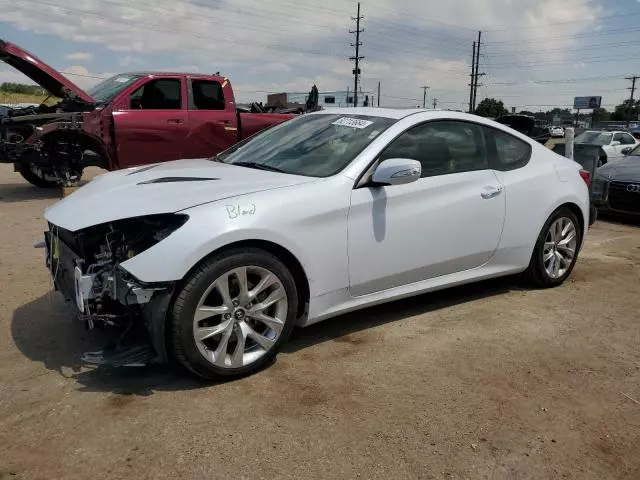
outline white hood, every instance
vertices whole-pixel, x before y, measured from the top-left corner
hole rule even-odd
[[[90,226],[121,219],[153,214],[172,213],[198,205],[236,196],[313,181],[314,178],[264,171],[201,159],[197,160],[182,160],[138,167],[109,173],[99,176],[69,196],[45,210],[45,218],[53,224],[70,231],[76,231]]]

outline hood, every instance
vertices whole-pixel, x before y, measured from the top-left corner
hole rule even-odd
[[[46,64],[29,52],[13,44],[0,39],[0,59],[13,67],[25,75],[52,94],[60,98],[79,99],[87,103],[96,103],[93,98],[59,72]]]
[[[614,181],[621,181],[640,182],[640,156],[628,156],[621,159],[611,161],[601,167],[597,171],[597,175],[601,176]]]
[[[45,210],[45,218],[53,224],[70,231],[76,231],[87,227],[121,219],[153,214],[174,213],[198,205],[241,195],[314,181],[315,178],[264,171],[225,164],[204,159],[194,160],[182,160],[144,166],[112,172],[99,176],[69,196]]]

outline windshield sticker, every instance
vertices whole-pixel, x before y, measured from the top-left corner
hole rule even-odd
[[[115,79],[114,82],[120,83],[124,83],[128,81],[129,81],[130,78],[128,77],[119,77]]]
[[[359,129],[364,129],[373,124],[373,122],[371,121],[354,118],[347,117],[343,117],[332,123],[334,125],[345,126],[354,128]]]
[[[378,134],[379,136],[380,130],[374,130],[368,137],[369,141],[370,140],[374,139]]]

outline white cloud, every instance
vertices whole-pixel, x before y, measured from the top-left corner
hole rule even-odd
[[[234,82],[240,101],[264,97],[257,91],[308,91],[314,82],[322,90],[353,88],[352,65],[347,58],[353,54],[350,16],[355,15],[355,3],[342,0],[324,0],[321,5],[311,0],[276,0],[269,2],[249,0],[83,0],[71,4],[64,0],[35,0],[18,4],[13,0],[0,0],[4,20],[28,32],[53,35],[89,49],[93,44],[122,54],[118,62],[121,67],[142,66],[160,70],[165,65],[180,65],[172,69],[199,72],[221,71]],[[604,11],[601,0],[532,0],[526,2],[510,0],[475,1],[467,0],[362,0],[363,36],[362,88],[373,92],[381,81],[383,104],[413,105],[422,100],[421,85],[429,84],[428,98],[438,97],[442,105],[460,108],[468,101],[468,77],[472,43],[478,28],[484,29],[481,66],[487,74],[483,79],[482,95],[520,94],[525,101],[545,103],[545,95],[554,91],[554,86],[537,87],[535,99],[527,86],[500,86],[495,83],[566,77],[563,61],[569,67],[580,63],[579,55],[567,53],[565,49],[596,42],[601,38],[584,39],[574,36],[595,31],[600,26],[599,17]],[[148,65],[150,55],[164,57],[163,65]],[[517,67],[525,62],[542,64],[534,68]],[[580,75],[589,76],[589,68],[580,68]],[[48,52],[33,52],[45,60]],[[565,37],[554,42],[553,37]]]
[[[141,59],[130,55],[127,55],[123,57],[118,62],[120,66],[127,67],[129,66],[142,64],[145,62]]]
[[[68,60],[77,61],[89,61],[93,59],[93,54],[88,52],[75,52],[73,53],[67,54],[64,58]]]

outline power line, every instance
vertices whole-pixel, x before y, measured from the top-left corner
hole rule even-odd
[[[531,80],[516,82],[496,82],[492,85],[516,85],[539,84],[556,84],[588,82],[593,81],[615,79],[619,79],[621,75],[614,75],[612,76],[588,77],[585,78],[573,79],[541,80]]]
[[[223,37],[212,37],[192,32],[187,32],[156,24],[113,17],[88,11],[39,2],[36,0],[31,0],[30,4],[35,4],[47,7],[52,7],[71,14],[82,15],[86,15],[127,25],[145,26],[150,30],[162,33],[172,33],[184,36],[208,40],[215,42],[226,41],[233,43],[254,46],[281,51],[289,51],[327,57],[341,57],[341,54],[329,54],[321,51],[315,50],[297,48],[284,45],[271,45],[266,43],[252,42],[235,38]],[[39,14],[48,14],[38,9]]]
[[[357,107],[358,103],[357,93],[358,89],[359,76],[361,72],[359,66],[359,61],[365,58],[359,55],[359,49],[362,44],[360,41],[360,35],[364,30],[360,28],[360,22],[364,17],[360,15],[360,2],[358,2],[357,7],[357,17],[351,17],[356,23],[356,31],[351,31],[350,29],[349,33],[355,34],[355,44],[352,43],[351,46],[355,48],[355,56],[348,58],[354,62],[354,67],[353,71],[354,79],[354,107]]]
[[[584,46],[579,48],[568,48],[546,49],[536,49],[535,51],[527,52],[527,56],[532,55],[536,55],[555,52],[569,53],[571,52],[586,51],[599,49],[616,48],[640,44],[640,41],[627,41],[625,42],[620,42],[600,44]],[[504,50],[496,53],[483,54],[489,57],[502,57],[506,55],[520,55],[522,50],[514,50],[512,51]]]
[[[557,22],[545,24],[537,25],[521,26],[511,27],[513,26],[505,27],[500,27],[488,29],[485,28],[484,31],[489,32],[496,32],[518,30],[544,28],[556,26],[562,26],[571,24],[590,23],[597,19],[588,19],[590,20],[577,20],[562,22]],[[640,15],[640,12],[630,12],[628,13],[623,13],[615,14],[604,16],[600,16],[597,18],[598,21],[621,17],[627,17]]]
[[[630,32],[636,32],[640,31],[637,27],[623,29],[605,30],[585,33],[566,36],[548,37],[540,39],[517,41],[510,40],[486,42],[487,44],[494,45],[504,44],[515,45],[520,45],[540,43],[559,40],[564,40],[589,37],[594,36],[615,35]]]

